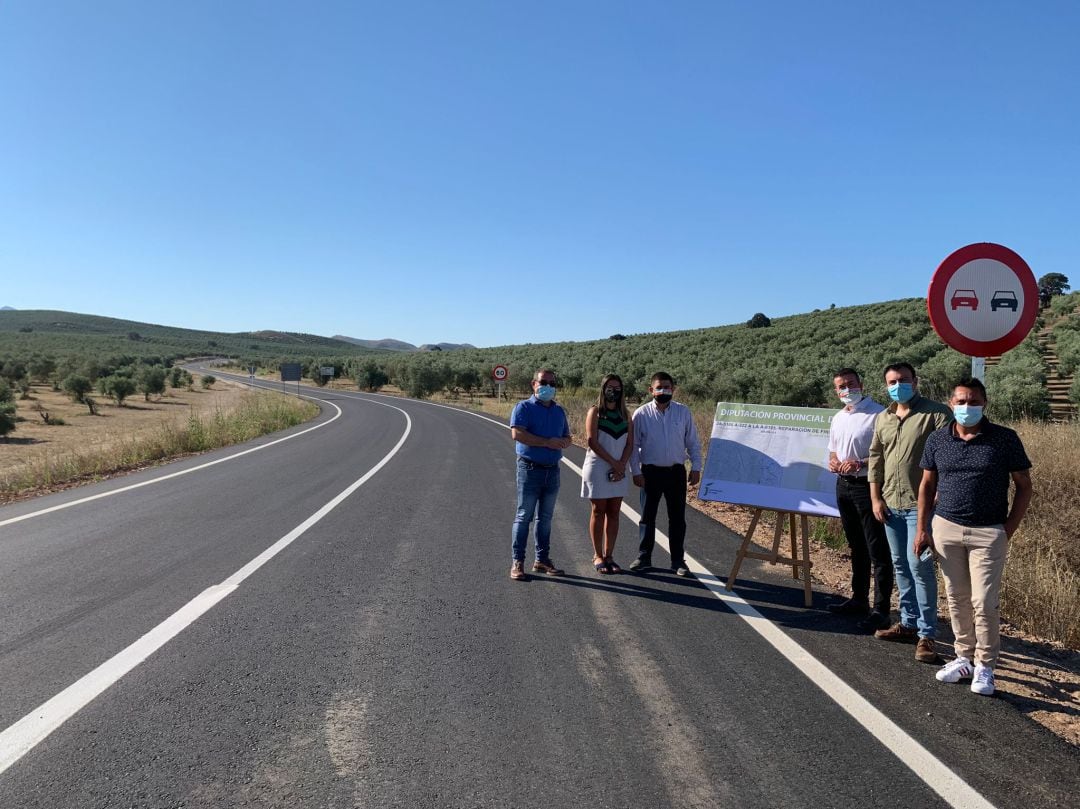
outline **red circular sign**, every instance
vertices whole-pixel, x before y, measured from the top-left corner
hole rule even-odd
[[[927,299],[930,321],[935,331],[947,345],[966,355],[980,357],[999,355],[1017,346],[1029,333],[1037,317],[1039,301],[1037,283],[1029,266],[1018,254],[1006,247],[992,243],[976,243],[960,248],[948,256],[938,267],[931,279]]]
[[[492,372],[492,378],[496,381],[501,382],[506,380],[508,375],[508,369],[502,365],[496,365]]]

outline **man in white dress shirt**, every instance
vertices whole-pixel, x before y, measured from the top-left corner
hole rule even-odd
[[[674,379],[664,371],[652,375],[650,390],[653,400],[637,409],[632,417],[635,440],[630,466],[634,484],[643,489],[641,526],[642,532],[638,556],[628,568],[634,572],[652,567],[652,553],[655,542],[656,520],[661,498],[666,501],[672,570],[684,577],[691,575],[684,561],[684,545],[686,529],[685,513],[687,486],[686,459],[690,460],[689,484],[695,486],[701,479],[701,451],[697,431],[689,408],[672,400],[675,389]]]
[[[855,368],[843,368],[834,374],[834,389],[843,406],[831,419],[829,438],[829,469],[837,475],[836,488],[837,505],[845,536],[850,549],[852,572],[851,580],[852,598],[828,605],[829,611],[862,619],[858,625],[862,630],[873,631],[887,627],[889,623],[890,601],[894,583],[890,548],[882,525],[874,516],[867,472],[870,445],[873,437],[875,419],[885,407],[863,394],[861,379]],[[871,612],[870,593],[871,572],[874,580],[875,595]]]

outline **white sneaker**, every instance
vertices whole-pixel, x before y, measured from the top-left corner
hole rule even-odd
[[[973,671],[971,662],[968,658],[962,657],[958,657],[941,668],[936,672],[935,676],[938,681],[945,683],[957,683],[962,679],[966,679],[972,677]]]
[[[995,688],[994,674],[992,669],[981,665],[976,665],[971,686],[971,691],[976,694],[987,696],[993,695]]]

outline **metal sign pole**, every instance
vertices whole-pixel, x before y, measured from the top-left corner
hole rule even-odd
[[[972,377],[980,381],[985,383],[985,377],[986,361],[984,357],[973,357],[971,359]]]
[[[503,390],[505,382],[508,376],[508,370],[506,366],[499,364],[494,367],[491,374],[491,378],[496,382],[496,394],[499,401],[503,398]]]

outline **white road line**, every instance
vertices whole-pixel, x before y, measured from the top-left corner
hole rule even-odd
[[[951,806],[966,809],[993,809],[993,805],[976,790],[794,640],[742,598],[725,589],[723,582],[688,554],[685,558],[689,568],[706,588],[749,625],[814,684],[876,738],[905,765]],[[667,551],[667,538],[663,537],[663,545]],[[657,531],[658,542],[662,535]]]
[[[234,591],[243,581],[322,519],[385,466],[403,446],[411,431],[412,423],[408,413],[400,408],[379,402],[371,402],[401,412],[406,418],[406,427],[399,441],[375,466],[295,528],[221,583],[208,588],[139,639],[0,733],[0,774],[5,771],[76,713]]]
[[[337,420],[343,413],[336,404],[316,397],[303,396],[318,401],[325,401],[337,410],[336,414],[326,421],[290,435],[275,440],[213,461],[144,481],[71,501],[0,521],[0,527],[16,523],[97,500],[158,483],[205,469],[273,446],[326,426]]]
[[[740,596],[726,589],[723,581],[690,555],[684,554],[687,566],[707,589],[745,622],[799,671],[877,739],[906,766],[951,806],[961,809],[993,809],[993,805],[958,775],[776,625]],[[636,523],[642,516],[624,501],[620,511]],[[669,539],[657,529],[656,542],[670,554]],[[583,469],[563,457],[563,463],[581,477]]]

